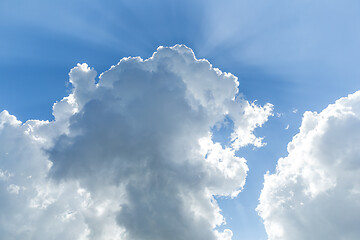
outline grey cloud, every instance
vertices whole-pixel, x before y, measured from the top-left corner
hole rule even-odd
[[[90,69],[81,70],[81,66],[71,72],[70,77],[75,86],[74,96],[83,106],[70,120],[70,133],[78,132],[78,134],[64,135],[58,138],[53,148],[49,150],[50,158],[54,164],[51,172],[53,177],[59,179],[80,179],[82,184],[95,193],[108,184],[119,186],[125,197],[119,202],[120,210],[116,218],[119,225],[125,229],[126,239],[218,239],[217,232],[212,229],[223,222],[220,212],[213,195],[235,196],[244,185],[247,168],[245,160],[234,156],[234,150],[226,149],[215,149],[216,145],[211,140],[199,142],[199,139],[209,139],[210,130],[215,124],[224,121],[225,116],[230,116],[238,127],[243,129],[244,137],[233,131],[236,139],[244,139],[244,145],[253,144],[256,137],[252,134],[253,126],[261,125],[271,113],[271,104],[264,108],[250,104],[241,98],[235,101],[238,84],[236,77],[213,68],[208,61],[195,59],[193,52],[184,46],[178,45],[172,48],[160,48],[150,59],[130,58],[124,59],[102,75],[96,89],[92,78],[85,84],[82,73],[89,75]],[[243,112],[250,108],[260,118],[243,122],[247,117]],[[201,143],[206,143],[205,154],[200,154]],[[89,86],[94,87],[77,88],[77,84]],[[252,139],[246,139],[250,135]]]
[[[0,166],[2,179],[12,172],[18,181],[3,180],[4,184],[1,189],[4,201],[8,198],[15,198],[22,207],[17,210],[8,207],[11,202],[5,202],[1,209],[8,208],[10,212],[2,214],[3,219],[8,215],[27,216],[23,220],[31,224],[23,231],[5,227],[1,231],[9,231],[9,239],[145,239],[215,239],[230,240],[232,235],[230,229],[220,232],[214,229],[223,224],[224,220],[214,196],[224,196],[235,197],[244,186],[247,170],[246,160],[235,155],[236,150],[249,144],[262,147],[262,139],[255,136],[252,131],[266,122],[272,111],[272,105],[259,106],[238,97],[238,82],[236,77],[212,67],[208,61],[196,59],[191,49],[180,45],[169,48],[160,47],[151,58],[144,60],[140,58],[125,58],[102,74],[96,84],[96,72],[85,64],[80,64],[69,73],[73,89],[71,94],[55,104],[52,110],[56,121],[49,122],[33,120],[22,124],[6,112],[1,114],[0,131],[4,140],[8,142],[8,148],[1,148],[1,154],[9,153],[9,159]],[[234,122],[231,147],[225,148],[211,140],[211,130],[217,124],[221,124],[226,118]],[[16,143],[8,141],[14,134],[7,131],[16,131],[17,141],[23,148],[15,148]],[[42,224],[46,232],[35,227]],[[11,169],[11,162],[16,163],[17,168]],[[28,171],[25,176],[22,169],[25,165]],[[21,224],[12,219],[8,224]]]

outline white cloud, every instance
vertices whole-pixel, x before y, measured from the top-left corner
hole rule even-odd
[[[20,188],[19,186],[14,184],[10,184],[7,189],[9,192],[9,193],[14,194],[19,194]]]
[[[71,183],[65,184],[55,184],[46,177],[49,167],[49,161],[41,149],[47,144],[36,134],[41,132],[40,128],[48,127],[49,123],[38,121],[29,121],[23,124],[14,117],[10,115],[7,111],[2,111],[0,115],[0,181],[0,234],[3,239],[71,239],[79,234],[86,225],[80,221],[73,221],[64,223],[55,217],[62,214],[69,209],[75,208],[79,208],[79,203],[82,199],[77,199],[73,192],[74,187]]]
[[[265,224],[269,239],[276,240],[325,239],[360,239],[360,231],[358,227],[360,220],[360,206],[359,202],[360,192],[360,150],[359,146],[360,138],[360,91],[341,99],[330,105],[320,113],[306,112],[299,132],[288,145],[289,156],[279,159],[276,174],[269,174],[265,175],[264,187],[260,197],[260,203],[257,209]]]
[[[22,123],[5,111],[0,114],[0,141],[6,143],[0,146],[0,194],[1,198],[0,235],[7,239],[150,239],[219,239],[228,240],[233,236],[229,228],[223,232],[217,232],[214,228],[225,222],[214,196],[236,196],[243,187],[248,169],[245,159],[235,156],[235,151],[241,147],[250,144],[260,147],[264,143],[252,133],[255,128],[261,126],[272,113],[272,105],[268,104],[262,107],[238,97],[238,82],[236,77],[212,67],[208,61],[196,59],[191,49],[178,45],[171,48],[160,47],[152,57],[146,60],[139,58],[125,58],[100,76],[99,83],[95,84],[96,72],[85,64],[80,64],[70,71],[70,81],[74,87],[71,94],[55,104],[52,110],[56,120],[51,122],[33,120]],[[211,129],[217,124],[221,124],[226,118],[235,122],[232,136],[233,146],[225,148],[211,139]]]

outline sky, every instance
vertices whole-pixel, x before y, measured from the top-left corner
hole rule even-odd
[[[89,1],[0,0],[0,193],[1,199],[0,234],[8,239],[123,239],[127,240],[182,239],[254,240],[273,239],[359,239],[359,157],[358,136],[359,122],[360,58],[360,3],[356,1],[301,1],[199,0],[191,1],[159,0],[149,1],[127,0]]]

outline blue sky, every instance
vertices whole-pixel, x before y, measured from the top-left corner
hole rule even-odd
[[[236,199],[221,198],[217,199],[228,224],[234,235],[233,239],[257,240],[266,239],[266,232],[261,219],[255,210],[263,183],[263,175],[268,171],[273,173],[278,159],[287,155],[286,146],[298,131],[305,111],[320,111],[336,100],[360,89],[360,14],[360,3],[356,1],[266,1],[234,0],[216,1],[179,1],[171,0],[139,1],[135,0],[107,1],[43,1],[1,0],[0,5],[0,110],[7,110],[21,121],[32,119],[53,120],[51,105],[69,94],[68,73],[78,63],[86,63],[100,74],[126,56],[140,56],[145,59],[151,56],[158,46],[172,46],[176,44],[184,44],[193,49],[197,59],[207,58],[213,66],[239,77],[239,88],[247,100],[263,105],[268,102],[274,105],[274,114],[264,126],[255,130],[256,135],[265,137],[266,146],[256,149],[251,146],[239,150],[237,154],[247,159],[249,168],[245,188]]]

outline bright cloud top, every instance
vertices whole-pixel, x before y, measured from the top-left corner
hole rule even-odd
[[[191,49],[180,45],[169,48],[161,47],[149,59],[125,58],[102,74],[96,84],[97,73],[85,64],[80,64],[69,73],[73,89],[71,94],[55,104],[53,108],[54,122],[32,120],[22,123],[4,110],[0,115],[0,152],[0,194],[1,198],[0,235],[7,239],[121,239],[129,240],[146,239],[152,240],[213,239],[231,239],[233,233],[229,229],[219,232],[216,227],[226,223],[213,196],[236,196],[243,187],[248,169],[245,159],[235,155],[235,151],[244,146],[251,144],[259,147],[263,145],[262,139],[253,135],[253,130],[263,124],[272,113],[272,107],[269,103],[262,107],[246,101],[238,96],[238,82],[236,77],[212,67],[208,61],[196,59]],[[230,119],[234,127],[228,147],[212,141],[212,130]]]
[[[279,159],[275,174],[265,176],[265,181],[257,211],[264,220],[269,239],[276,240],[331,239],[360,239],[360,231],[359,227],[360,217],[360,167],[359,163],[360,150],[359,146],[360,138],[360,91],[339,100],[334,104],[330,105],[320,113],[306,112],[299,132],[288,146],[289,156]]]

